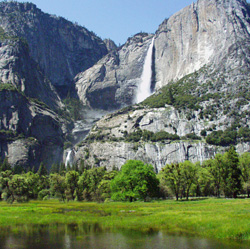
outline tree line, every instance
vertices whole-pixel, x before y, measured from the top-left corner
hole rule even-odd
[[[178,200],[183,198],[187,199],[191,196],[197,197],[208,196],[235,198],[242,194],[250,196],[250,153],[245,153],[239,156],[236,152],[233,146],[224,154],[217,154],[213,159],[207,160],[202,163],[193,163],[189,161],[178,163],[167,164],[157,175],[153,166],[137,160],[129,160],[121,167],[120,171],[115,168],[109,171],[102,167],[85,168],[83,160],[79,166],[75,165],[66,168],[64,164],[52,166],[49,173],[42,162],[37,172],[31,169],[25,172],[17,168],[11,168],[6,158],[0,165],[0,195],[1,199],[11,203],[15,201],[22,202],[32,199],[37,199],[42,200],[52,198],[56,198],[62,201],[67,201],[71,200],[80,201],[96,201],[100,202],[109,200],[118,201],[131,201],[141,200],[145,201],[155,198],[159,198],[174,197]]]

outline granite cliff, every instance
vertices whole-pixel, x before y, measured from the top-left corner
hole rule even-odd
[[[44,13],[33,4],[27,3],[11,2],[0,2],[0,93],[1,97],[0,108],[0,126],[1,138],[0,145],[2,158],[8,157],[9,161],[13,166],[36,167],[43,161],[49,168],[53,162],[61,163],[63,159],[63,148],[73,127],[73,122],[70,118],[69,111],[62,101],[61,97],[63,98],[70,93],[75,96],[72,81],[76,74],[87,69],[109,52],[103,41],[93,33],[85,28],[61,18]],[[109,41],[110,48],[113,42]]]
[[[250,131],[249,93],[250,65],[250,6],[245,0],[199,0],[164,21],[159,27],[155,34],[139,33],[129,38],[125,44],[119,47],[109,40],[103,41],[92,32],[62,18],[45,14],[32,3],[0,2],[0,30],[1,40],[0,53],[1,107],[0,115],[1,131],[1,157],[8,156],[13,165],[37,165],[39,161],[45,161],[49,168],[51,163],[65,161],[67,152],[72,149],[72,160],[78,162],[82,159],[91,166],[120,167],[128,159],[138,159],[153,164],[157,172],[167,163],[186,160],[202,161],[211,157],[216,153],[225,151],[229,145],[236,145],[238,152],[250,151]],[[144,64],[151,43],[153,45],[150,80],[149,82],[152,95],[144,101],[135,105],[137,90],[140,83]],[[78,120],[74,125],[69,117],[69,112],[61,100],[66,96],[77,99],[76,106],[81,102],[83,120]],[[79,144],[63,152],[65,141]],[[113,112],[105,116],[91,128],[104,112]],[[90,133],[85,140],[81,141],[90,129]]]
[[[158,171],[167,163],[186,160],[201,161],[213,157],[216,153],[225,151],[231,145],[235,145],[239,153],[250,151],[249,122],[249,109],[250,49],[249,37],[250,25],[249,6],[245,0],[201,0],[185,8],[162,23],[154,36],[154,53],[152,59],[152,68],[153,76],[151,82],[155,91],[153,95],[141,103],[105,117],[95,124],[86,140],[75,147],[75,161],[85,158],[90,165],[96,164],[111,168],[115,166],[120,167],[127,159],[138,159],[153,164]],[[104,67],[112,61],[107,55],[92,68],[85,72],[76,83],[80,98],[91,106],[92,102],[89,93],[98,88],[99,92],[108,85],[109,79],[104,77],[111,71]],[[115,97],[122,87],[113,83],[118,89],[113,88],[113,97],[105,95],[100,103],[105,103],[110,97],[111,103],[118,102]],[[122,95],[127,98],[127,103],[133,103],[133,97]],[[152,36],[146,36],[147,48]],[[88,78],[89,85],[82,80]],[[122,47],[117,53],[122,53]],[[141,68],[138,62],[136,67]],[[99,80],[97,75],[102,76]]]
[[[134,101],[136,90],[139,83],[142,72],[144,61],[153,35],[151,35],[144,33],[140,33],[131,38],[121,47],[112,51],[91,68],[79,74],[75,78],[75,83],[78,95],[81,101],[86,105],[92,108],[111,110],[117,109],[132,104]]]
[[[89,31],[85,28],[71,22],[63,18],[47,14],[43,12],[32,3],[20,3],[10,1],[12,2],[0,2],[0,25],[4,30],[7,33],[12,36],[22,37],[27,43],[29,47],[29,53],[33,60],[38,63],[39,66],[43,72],[53,85],[57,87],[58,91],[64,96],[72,86],[72,81],[76,74],[85,70],[93,65],[108,52],[107,48],[104,42],[92,32]]]
[[[10,84],[0,84],[0,135],[1,139],[0,148],[0,154],[2,158],[7,157],[12,166],[21,166],[25,168],[34,166],[38,167],[41,161],[44,161],[48,166],[55,162],[62,162],[63,147],[66,134],[69,128],[69,124],[61,118],[47,106],[32,99],[27,97]]]

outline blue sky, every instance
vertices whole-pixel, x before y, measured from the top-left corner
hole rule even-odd
[[[115,41],[117,45],[125,43],[128,37],[132,36],[137,33],[142,31],[145,32],[154,33],[165,18],[169,17],[173,14],[192,3],[192,0],[27,0],[35,4],[43,11],[50,14],[56,14],[85,27],[89,30],[92,31],[102,38],[109,38]],[[24,2],[23,0],[18,2]]]
[[[193,2],[192,0],[27,0],[27,1],[35,4],[43,11],[50,14],[56,14],[85,27],[89,30],[92,31],[102,38],[109,38],[115,41],[117,45],[125,43],[128,37],[132,36],[137,33],[142,31],[145,32],[154,33],[165,18],[167,18],[179,10]],[[20,2],[24,2],[25,0],[17,0]]]

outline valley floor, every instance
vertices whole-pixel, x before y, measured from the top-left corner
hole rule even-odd
[[[162,231],[168,234],[173,234],[204,237],[205,238],[226,239],[250,241],[250,199],[210,199],[200,199],[189,201],[178,201],[170,200],[164,201],[124,203],[120,202],[99,203],[79,202],[74,202],[62,203],[57,200],[35,201],[31,201],[27,203],[15,203],[11,205],[4,202],[0,202],[0,221],[1,233],[16,232],[26,230],[28,234],[29,227],[36,227],[36,225],[47,225],[51,230],[56,225],[61,224],[79,226],[86,224],[98,228],[102,230],[115,231],[120,229],[141,231],[146,232]]]

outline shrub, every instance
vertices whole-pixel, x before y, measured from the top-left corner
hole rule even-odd
[[[200,134],[201,136],[206,137],[207,135],[207,134],[206,130],[202,130]]]
[[[187,134],[184,138],[194,140],[201,140],[201,137],[196,135],[195,133],[191,133]]]
[[[5,91],[3,90],[8,91],[17,91],[17,89],[14,85],[7,83],[0,83],[0,91]]]
[[[234,145],[237,143],[237,131],[230,128],[229,128],[224,131],[220,130],[218,131],[214,131],[206,137],[206,142],[213,145],[225,146]]]

